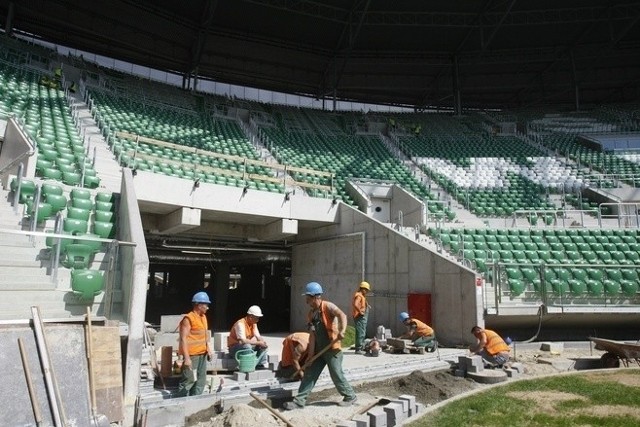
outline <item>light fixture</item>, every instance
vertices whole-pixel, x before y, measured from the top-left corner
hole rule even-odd
[[[243,187],[242,194],[245,195],[246,195],[248,191],[249,187],[250,186],[246,185]]]
[[[338,201],[337,197],[333,197],[332,201],[332,205],[336,205],[338,202]]]
[[[137,169],[133,168],[135,169],[132,169],[132,176],[136,176],[137,174]]]
[[[286,192],[285,195],[285,201],[289,201],[291,196],[291,193],[290,192]]]
[[[194,189],[199,187],[200,185],[200,178],[199,178],[195,180],[193,186]]]

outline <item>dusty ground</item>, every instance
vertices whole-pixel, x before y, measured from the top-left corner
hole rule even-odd
[[[307,406],[303,409],[285,412],[275,409],[293,424],[299,427],[332,427],[339,421],[344,420],[355,414],[360,408],[383,397],[394,398],[404,394],[414,395],[418,401],[428,406],[470,390],[486,387],[466,378],[455,377],[449,370],[433,372],[415,371],[408,375],[382,381],[352,384],[358,395],[358,405],[347,408],[338,407],[337,402],[342,399],[333,388],[312,393]],[[564,349],[560,355],[536,350],[525,350],[516,352],[517,361],[525,366],[525,378],[574,370],[574,364],[577,359],[590,358],[599,358],[603,352],[594,350]],[[226,411],[214,417],[194,416],[187,424],[191,426],[204,427],[235,427],[259,425],[263,427],[276,426],[285,426],[284,422],[280,420],[267,409],[255,402],[249,404],[235,405]],[[540,396],[542,401],[545,396]]]

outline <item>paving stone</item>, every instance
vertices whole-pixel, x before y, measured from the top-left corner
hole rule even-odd
[[[521,376],[521,374],[517,370],[510,368],[505,368],[504,371],[507,375],[507,377],[512,378],[517,378]]]
[[[411,395],[401,395],[398,397],[401,401],[402,400],[407,402],[408,410],[408,416],[410,417],[416,414],[416,400],[415,396]]]
[[[389,403],[382,408],[387,415],[387,426],[392,427],[400,424],[405,418],[405,414],[403,410],[403,403]]]
[[[369,418],[371,427],[387,427],[387,415],[385,411],[384,411],[382,407],[375,407],[371,409],[367,412]]]
[[[224,351],[228,348],[227,343],[227,339],[229,335],[229,332],[215,332],[213,335],[214,346],[214,350],[217,351]]]
[[[419,414],[425,411],[426,407],[423,403],[417,402],[415,408],[416,406],[416,414]]]
[[[517,370],[520,374],[524,374],[525,372],[525,368],[524,364],[517,362],[511,364],[511,369]]]
[[[564,348],[564,343],[560,342],[542,342],[540,347],[541,351],[547,351],[553,353],[559,354],[563,352]]]
[[[272,378],[276,377],[274,372],[270,370],[265,369],[263,370],[258,370],[251,372],[247,373],[247,380],[252,381],[253,381]]]
[[[459,377],[464,378],[466,375],[466,370],[462,369],[455,369],[454,372],[453,371],[455,377]]]
[[[233,379],[238,382],[243,382],[247,380],[247,374],[242,372],[236,371],[233,375]]]
[[[356,426],[359,427],[370,427],[370,419],[368,415],[366,414],[359,414],[352,417],[351,420],[356,422]]]
[[[280,355],[274,354],[268,354],[268,358],[267,359],[270,364],[272,363],[276,365],[280,362]]]

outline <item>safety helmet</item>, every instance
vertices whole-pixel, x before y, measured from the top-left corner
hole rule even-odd
[[[258,317],[262,317],[263,315],[262,311],[260,307],[256,305],[253,305],[248,309],[247,314],[252,315]]]
[[[192,299],[192,303],[202,303],[211,304],[210,298],[209,297],[207,293],[203,291],[202,291],[195,294],[194,295]]]
[[[407,312],[401,312],[399,315],[399,317],[400,321],[404,322],[405,320],[409,319],[410,316],[409,315]]]
[[[302,295],[307,295],[312,296],[319,295],[323,294],[323,290],[321,285],[319,283],[315,282],[310,282],[306,285],[306,289],[304,294]]]
[[[364,281],[362,281],[359,286],[360,289],[365,289],[369,291],[370,291],[370,284],[368,282]]]

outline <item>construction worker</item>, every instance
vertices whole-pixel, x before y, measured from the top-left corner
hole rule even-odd
[[[302,367],[308,358],[309,332],[297,332],[289,335],[283,340],[283,347],[279,367],[276,373],[276,377],[289,378],[296,376],[302,377],[304,373],[303,372]]]
[[[359,286],[359,289],[354,293],[352,303],[352,315],[355,327],[355,354],[363,354],[363,345],[366,334],[366,330],[370,306],[367,301],[366,296],[370,289],[370,285],[367,281],[362,281]]]
[[[198,292],[192,298],[193,310],[183,317],[179,326],[179,347],[178,352],[183,358],[180,383],[176,395],[178,397],[202,395],[206,383],[207,361],[213,354],[210,344],[210,338],[206,314],[211,303],[207,292]]]
[[[231,330],[228,339],[229,352],[233,358],[239,350],[249,349],[256,352],[256,369],[262,369],[266,368],[265,363],[267,355],[267,351],[268,345],[261,336],[258,327],[258,322],[263,316],[261,308],[256,305],[252,305],[248,310],[246,316],[236,321]]]
[[[489,364],[501,367],[510,360],[510,348],[502,338],[494,331],[482,328],[478,326],[474,326],[471,330],[471,333],[476,337],[477,341],[475,346],[470,347],[470,351],[474,354],[480,355]]]
[[[398,338],[403,339],[410,339],[415,347],[425,347],[426,351],[431,352],[435,351],[437,348],[437,343],[434,330],[430,326],[419,320],[414,318],[411,318],[407,312],[401,312],[399,316],[400,321],[405,325],[408,330]]]
[[[305,407],[307,399],[324,367],[328,366],[330,376],[338,392],[343,396],[343,400],[337,404],[341,406],[349,406],[354,404],[357,399],[355,392],[344,376],[342,367],[343,353],[341,349],[341,341],[344,337],[347,326],[347,315],[334,304],[322,299],[323,291],[322,286],[316,282],[311,282],[306,285],[304,294],[306,303],[311,308],[308,314],[308,324],[310,336],[309,341],[309,358],[316,357],[304,373],[296,396],[293,401],[285,403],[283,407],[286,411]]]

